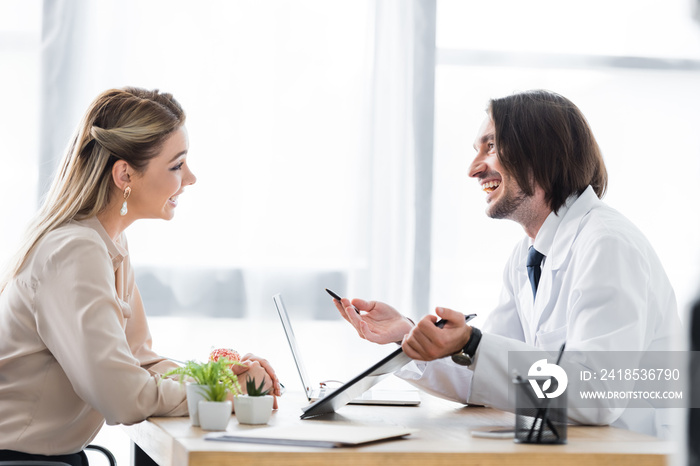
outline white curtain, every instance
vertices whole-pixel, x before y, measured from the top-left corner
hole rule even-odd
[[[67,145],[69,136],[77,125],[80,113],[85,109],[78,107],[85,92],[85,83],[90,74],[74,71],[88,68],[84,64],[85,57],[83,45],[89,35],[87,30],[89,7],[89,2],[83,1],[56,0],[43,2],[43,8],[41,68],[42,66],[40,99],[41,105],[39,175],[39,198],[43,197],[49,186],[62,151]]]
[[[426,314],[430,284],[430,236],[432,177],[434,80],[435,52],[435,2],[416,0],[411,1],[388,0],[376,2],[376,10],[371,111],[371,171],[370,200],[372,225],[370,247],[371,296],[381,296],[415,316]]]

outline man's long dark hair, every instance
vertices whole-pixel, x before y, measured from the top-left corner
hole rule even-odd
[[[500,163],[516,180],[522,191],[528,196],[534,193],[534,182],[543,188],[546,200],[552,210],[556,213],[569,196],[582,193],[588,186],[592,186],[599,198],[603,196],[607,187],[607,173],[599,147],[583,114],[571,101],[558,94],[543,90],[532,90],[489,101],[489,111],[495,126],[496,147]]]

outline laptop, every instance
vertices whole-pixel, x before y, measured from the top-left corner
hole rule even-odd
[[[338,388],[332,388],[323,386],[313,387],[305,369],[288,314],[282,298],[281,294],[276,294],[273,299],[282,323],[306,396],[310,403],[330,398],[324,404],[332,405],[357,404],[411,406],[416,406],[420,404],[420,398],[418,390],[368,390],[374,385],[412,360],[399,348],[383,359],[347,383]]]

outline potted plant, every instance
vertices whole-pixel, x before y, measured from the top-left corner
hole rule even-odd
[[[240,424],[267,424],[271,416],[273,403],[273,397],[269,395],[270,389],[263,390],[266,381],[265,377],[257,387],[254,378],[249,378],[246,382],[247,395],[236,395],[233,401],[236,418]]]
[[[186,385],[188,408],[191,422],[193,426],[200,426],[206,430],[224,430],[231,415],[231,401],[226,399],[228,393],[232,393],[234,397],[242,392],[238,379],[230,367],[240,362],[223,357],[203,363],[199,363],[195,361],[187,361],[185,366],[177,368],[166,373],[164,376],[179,375],[181,384],[188,378],[192,379]],[[216,411],[214,424],[209,422],[210,418],[208,413]]]

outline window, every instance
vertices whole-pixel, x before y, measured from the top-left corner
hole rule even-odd
[[[41,130],[39,122],[40,101],[39,97],[41,30],[41,0],[29,0],[25,2],[6,2],[0,10],[0,61],[4,71],[0,74],[2,109],[0,113],[0,139],[2,146],[0,157],[4,174],[0,187],[0,197],[2,204],[3,226],[0,230],[0,257],[4,260],[14,253],[26,225],[36,208],[38,188],[38,154]]]
[[[700,142],[695,136],[700,115],[700,26],[691,18],[691,3],[680,0],[662,3],[646,1],[593,2],[519,1],[500,0],[489,2],[439,0],[437,7],[437,48],[431,300],[463,311],[485,313],[497,303],[504,262],[523,233],[517,223],[492,221],[483,214],[485,203],[476,182],[467,178],[467,169],[474,155],[471,146],[489,99],[533,88],[548,88],[573,100],[587,116],[601,147],[609,172],[609,189],[605,201],[631,219],[649,239],[659,255],[675,288],[681,313],[697,292],[697,278],[700,274],[700,219],[695,211],[700,197],[694,186],[700,174]]]

